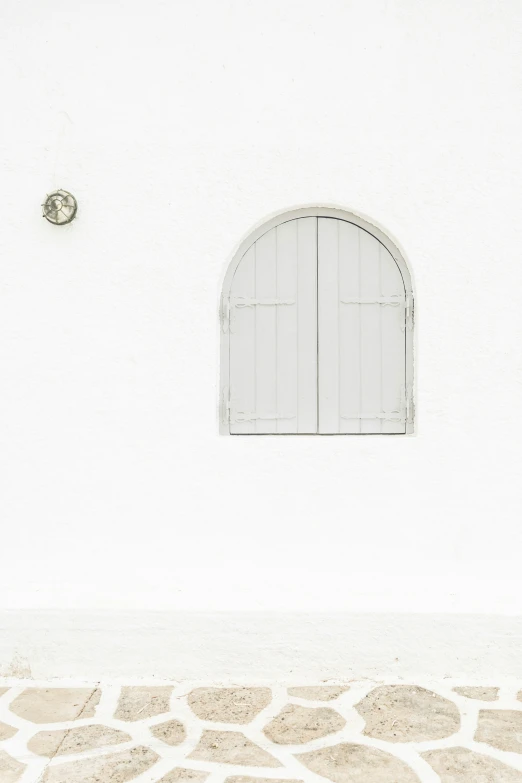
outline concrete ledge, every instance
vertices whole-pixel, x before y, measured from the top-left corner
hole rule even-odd
[[[70,677],[92,680],[127,680],[131,678],[241,680],[284,680],[297,682],[332,678],[400,677],[492,679],[520,678],[522,670],[522,617],[454,614],[426,614],[239,612],[120,612],[114,613],[17,610],[0,612],[0,676],[45,679]]]

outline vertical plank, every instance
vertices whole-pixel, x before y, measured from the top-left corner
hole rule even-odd
[[[277,412],[277,307],[257,305],[253,308],[256,313],[256,413],[263,415]],[[262,236],[255,244],[256,266],[256,299],[275,299],[277,295],[277,229],[274,228]],[[258,434],[263,434],[276,432],[276,420],[257,419],[255,430]]]
[[[339,220],[339,274],[340,320],[339,326],[340,338],[340,433],[357,434],[361,432],[361,420],[357,417],[361,412],[361,385],[360,314],[361,304],[347,302],[360,298],[360,228],[350,223]],[[347,418],[352,414],[354,418]]]
[[[255,347],[256,323],[256,309],[252,307],[234,308],[233,301],[238,297],[255,298],[255,249],[253,245],[245,254],[238,266],[231,287],[230,347],[230,371],[231,419],[230,430],[231,434],[255,434],[255,421],[245,421],[239,424],[234,421],[237,415],[252,413],[256,411],[256,393],[255,386],[256,364]]]
[[[296,433],[298,429],[297,423],[298,374],[297,361],[298,355],[297,342],[298,338],[297,323],[297,281],[298,247],[297,236],[298,219],[281,224],[276,230],[277,264],[277,297],[281,300],[293,300],[294,304],[280,305],[275,308],[277,336],[277,353],[276,357],[277,369],[277,413],[282,417],[276,421],[276,433]]]
[[[401,306],[382,306],[381,311],[382,347],[382,404],[384,412],[399,411],[398,416],[405,416],[404,394],[403,390],[406,382],[406,355],[405,308]],[[404,283],[397,264],[387,249],[381,245],[380,250],[382,296],[404,301],[405,293]],[[405,420],[398,422],[384,420],[382,424],[382,433],[406,433],[406,424]]]
[[[362,414],[376,414],[381,412],[382,407],[381,381],[382,383],[381,364],[382,349],[381,344],[381,306],[377,304],[360,304],[361,392],[361,400]],[[380,244],[376,238],[360,228],[360,294],[362,299],[378,300],[381,296],[380,285]],[[381,433],[381,419],[361,419],[361,433]]]
[[[297,269],[297,354],[298,376],[297,384],[298,390],[298,433],[317,433],[317,389],[318,385],[317,370],[317,217],[297,219],[298,264]]]
[[[338,284],[339,264],[339,221],[331,218],[318,218],[318,335],[319,357],[318,371],[319,381],[319,413],[318,432],[322,434],[332,434],[339,433],[340,410],[339,409],[339,288]]]

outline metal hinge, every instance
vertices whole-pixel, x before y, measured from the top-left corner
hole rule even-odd
[[[405,415],[400,415],[400,411],[391,411],[390,412],[386,412],[367,414],[341,415],[340,419],[371,420],[383,420],[395,422],[401,422],[405,420]]]
[[[414,303],[413,296],[408,295],[407,297],[398,296],[371,298],[357,298],[346,300],[340,299],[341,304],[353,304],[366,305],[377,304],[383,306],[403,306],[405,309],[405,325],[402,327],[403,331],[406,327],[412,330],[414,323]]]
[[[295,304],[295,299],[288,299],[268,298],[260,299],[244,297],[233,297],[231,300],[231,305],[238,308],[258,306],[266,306],[289,305]]]
[[[252,412],[236,411],[232,412],[232,395],[230,387],[224,387],[222,391],[221,413],[221,417],[224,424],[229,423],[229,424],[249,422],[259,420],[266,420],[295,419],[295,415],[289,416],[282,414],[259,414]]]
[[[264,298],[260,299],[245,297],[232,297],[229,299],[223,299],[221,307],[221,320],[223,332],[227,332],[232,331],[232,308],[242,309],[247,307],[268,306],[295,305],[295,299]]]
[[[297,416],[289,416],[278,414],[271,414],[259,415],[255,413],[250,413],[237,411],[234,415],[235,418],[231,419],[231,423],[240,423],[253,421],[260,420],[265,420],[272,421],[270,420],[293,419]]]
[[[400,409],[370,413],[362,413],[344,414],[339,417],[345,420],[377,420],[397,422],[404,422],[409,423],[413,421],[414,413],[413,388],[410,384],[402,387]]]
[[[404,298],[397,295],[398,296],[391,297],[369,298],[365,299],[361,298],[346,300],[340,300],[342,304],[374,304],[395,306],[404,305],[405,301]]]

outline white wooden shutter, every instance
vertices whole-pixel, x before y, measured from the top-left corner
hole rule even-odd
[[[230,334],[229,363],[230,371],[228,412],[231,434],[317,433],[317,220],[314,216],[291,220],[268,231],[249,248],[238,265],[231,285],[229,301],[225,303]]]
[[[406,309],[409,304],[400,270],[389,251],[372,235],[354,224],[333,218],[318,218],[318,324],[319,358],[319,433],[406,433],[407,406],[405,357],[406,353]]]

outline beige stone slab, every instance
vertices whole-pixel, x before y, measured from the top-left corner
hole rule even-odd
[[[195,689],[188,695],[188,703],[194,713],[202,720],[236,724],[245,724],[251,722],[271,701],[272,696],[270,688],[260,687],[243,687],[231,688],[204,687]]]
[[[153,766],[160,757],[149,748],[141,746],[129,750],[104,756],[67,762],[47,768],[42,779],[42,783],[127,783]]]
[[[349,690],[349,686],[299,686],[295,687],[290,687],[286,690],[290,696],[315,701],[329,701],[337,699],[341,695]]]
[[[24,764],[11,757],[11,756],[0,748],[0,779],[1,783],[17,783],[26,768],[26,764]]]
[[[280,767],[281,763],[267,752],[248,739],[241,732],[229,731],[205,730],[198,744],[188,758],[192,759],[250,766],[271,767]]]
[[[116,711],[114,717],[120,720],[127,721],[135,721],[156,716],[170,711],[170,700],[173,689],[173,686],[126,686],[122,687]]]
[[[29,688],[25,690],[14,699],[10,706],[11,711],[24,719],[37,724],[69,721],[81,718],[89,718],[94,716],[96,707],[101,697],[101,690],[91,688],[61,688]]]
[[[264,729],[265,735],[276,744],[287,745],[303,744],[315,739],[322,738],[342,729],[346,724],[346,720],[334,710],[326,707],[313,708],[290,704],[284,707],[281,711]]]
[[[522,783],[522,773],[492,758],[461,747],[455,747],[446,749],[428,751],[421,754],[439,776],[441,783]]]
[[[420,783],[419,778],[410,767],[401,760],[390,754],[372,747],[348,743],[343,743],[307,753],[296,754],[296,758],[309,769],[313,772],[337,783]]]
[[[184,725],[179,720],[174,719],[163,723],[152,726],[150,728],[151,733],[157,738],[169,745],[174,746],[181,744],[184,740],[186,736],[186,731]]]
[[[176,768],[160,779],[157,783],[203,783],[211,773],[183,768]]]
[[[0,741],[9,739],[17,733],[18,729],[0,721]]]
[[[460,728],[460,716],[458,708],[452,701],[423,688],[411,685],[386,685],[375,688],[354,707],[366,721],[364,735],[390,742],[419,742],[440,739],[450,736]]]
[[[476,700],[487,701],[495,701],[498,699],[499,689],[500,688],[496,687],[462,686],[464,687],[457,687],[453,688],[453,691],[467,698]]]
[[[131,736],[117,729],[99,725],[93,725],[63,730],[43,731],[37,733],[30,739],[27,746],[29,750],[38,755],[51,758],[57,755],[68,755],[131,741]]]
[[[0,697],[10,689],[6,687],[5,687],[0,687]]]
[[[522,753],[522,711],[510,710],[492,710],[479,710],[475,740],[478,742],[483,742],[501,750]]]

